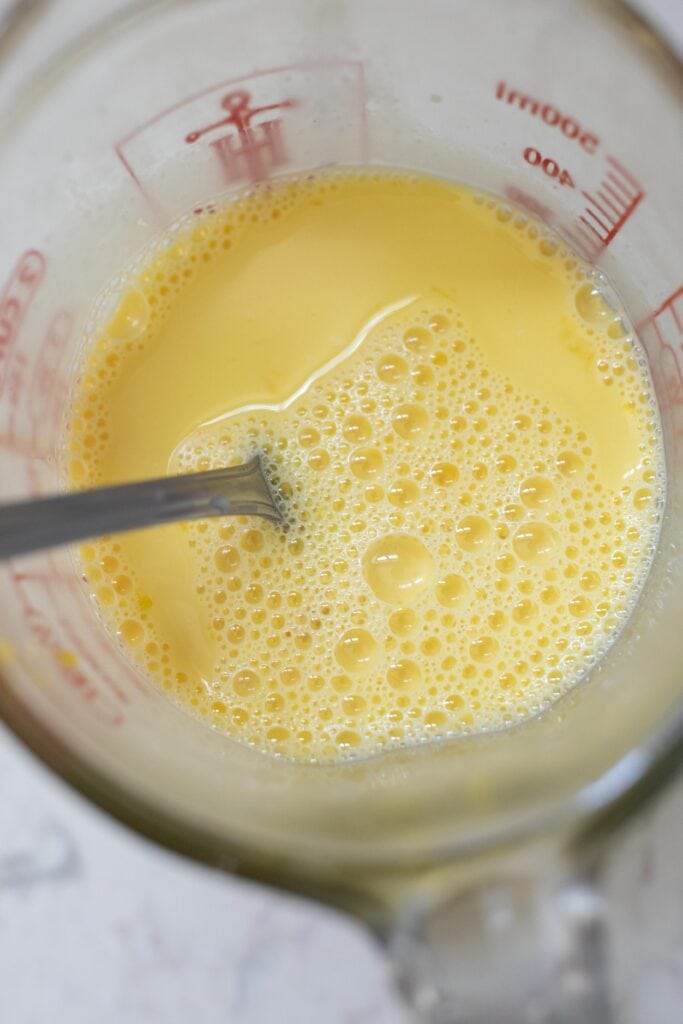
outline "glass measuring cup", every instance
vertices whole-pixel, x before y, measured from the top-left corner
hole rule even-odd
[[[589,878],[598,838],[680,754],[683,730],[677,625],[680,614],[683,242],[683,74],[671,55],[623,5],[605,0],[395,0],[391,4],[356,0],[168,0],[136,6],[80,36],[0,102],[0,182],[4,199],[0,252],[0,469],[3,501],[55,490],[59,441],[69,379],[93,298],[162,227],[219,193],[276,175],[339,163],[402,166],[473,183],[539,215],[607,275],[619,292],[647,350],[662,413],[668,460],[668,504],[659,552],[647,589],[621,640],[585,682],[542,717],[512,730],[332,768],[287,764],[229,742],[175,709],[126,662],[116,644],[103,633],[68,553],[58,552],[9,564],[0,570],[2,684],[0,708],[11,726],[49,763],[101,804],[146,833],[217,865],[324,899],[359,914],[387,940],[406,990],[428,1020],[607,1020],[607,986],[597,945],[600,904]],[[16,34],[16,61],[30,37]]]

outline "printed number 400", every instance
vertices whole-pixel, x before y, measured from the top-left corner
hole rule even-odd
[[[548,177],[558,180],[559,184],[569,187],[574,188],[575,184],[571,176],[567,170],[561,168],[555,160],[548,158],[544,158],[538,150],[532,147],[529,147],[524,150],[524,158],[527,163],[534,167],[540,167]]]

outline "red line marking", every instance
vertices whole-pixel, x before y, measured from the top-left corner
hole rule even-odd
[[[166,220],[162,206],[142,182],[123,153],[123,149],[130,141],[161,120],[190,103],[219,90],[241,83],[288,71],[304,71],[325,68],[343,68],[354,69],[358,78],[357,87],[361,101],[361,139],[362,159],[367,160],[369,152],[369,137],[368,118],[365,100],[366,94],[366,84],[364,67],[362,61],[339,59],[303,62],[287,65],[280,65],[231,78],[209,86],[185,97],[143,122],[114,144],[114,151],[158,219]]]
[[[121,726],[125,720],[125,716],[120,709],[107,706],[100,696],[88,687],[88,682],[82,674],[77,669],[69,668],[62,663],[58,661],[58,669],[70,687],[74,688],[85,701],[90,712],[106,725]],[[15,658],[18,663],[30,677],[35,673],[35,666],[31,657],[20,647],[15,651]],[[30,631],[44,647],[44,641],[40,624],[35,625],[27,619],[27,624]],[[58,660],[59,650],[56,646],[48,646],[49,653]],[[22,609],[22,613],[27,612],[33,616],[35,609]],[[57,735],[47,724],[43,723],[47,730],[56,737]]]
[[[598,247],[594,238],[588,234],[588,232],[584,230],[582,225],[577,225],[577,230],[574,232],[568,232],[567,236],[574,247],[586,260],[592,260]]]
[[[11,454],[24,458],[34,460],[45,461],[45,455],[35,450],[28,442],[24,442],[14,437],[0,436],[0,447]]]
[[[38,583],[46,586],[51,583],[61,583],[65,584],[69,583],[69,578],[60,574],[56,574],[51,571],[37,571],[21,572],[11,568],[15,564],[13,560],[10,564],[10,573],[12,580],[16,583]]]
[[[581,243],[592,248],[595,246],[595,238],[593,233],[585,227],[584,223],[576,223],[576,229],[577,237]]]
[[[583,223],[577,221],[575,228],[575,232],[581,239],[593,241],[592,236],[588,232],[583,224]]]
[[[613,198],[618,214],[623,210],[625,204],[623,199],[612,187],[607,181],[603,181],[603,188],[607,191],[609,191]]]
[[[617,159],[610,155],[606,155],[607,162],[617,169],[622,176],[626,178],[636,192],[639,193],[641,189],[640,183],[621,165]]]
[[[37,249],[28,250],[21,254],[11,271],[0,294],[0,307],[2,306],[7,297],[12,286],[20,275],[19,271],[22,266],[29,257],[38,257],[38,266],[35,281],[30,283],[39,284],[44,272],[45,266],[45,260],[43,254]]]
[[[335,59],[327,61],[320,61],[304,62],[287,65],[282,65],[245,74],[214,84],[185,97],[144,122],[118,141],[117,146],[123,146],[133,138],[160,120],[184,106],[217,90],[231,86],[238,83],[286,71],[299,70],[310,70],[323,67],[348,67],[363,68],[360,61],[340,59]]]
[[[635,197],[629,208],[626,209],[623,214],[615,224],[605,240],[605,246],[609,245],[611,241],[615,238],[619,231],[630,217],[643,199],[643,193]]]
[[[679,332],[683,333],[683,324],[680,319],[675,305],[671,305],[670,309]]]
[[[43,648],[57,659],[65,646],[61,641],[60,633],[55,630],[55,624],[48,619],[44,611],[34,604],[21,579],[21,575],[12,570],[14,562],[9,561],[9,577],[21,615],[27,627]],[[114,711],[102,703],[106,695],[97,689],[77,667],[70,667],[60,662],[61,675],[69,685],[76,688],[80,695],[94,710],[97,715],[105,713],[112,724],[119,724],[124,720],[120,710]],[[56,627],[62,626],[59,619]]]
[[[602,235],[600,235],[596,228],[595,229],[591,223],[583,216],[578,219],[583,222],[590,231],[597,237],[600,242],[604,244],[604,239]]]
[[[683,298],[683,285],[670,295],[654,310],[637,325],[637,330],[640,331],[652,324],[662,345],[665,343],[657,320],[668,310],[674,311],[674,304],[681,298]],[[680,332],[683,337],[683,327],[680,327]],[[676,323],[676,317],[674,317],[674,323]]]
[[[679,405],[683,404],[683,376],[677,355],[670,345],[663,343],[661,348],[660,359],[660,366],[664,374],[667,387],[668,397],[671,405]],[[669,355],[676,375],[673,390],[670,385],[670,378],[667,373],[667,367],[665,364],[665,355]],[[680,431],[678,433],[680,437]]]
[[[593,206],[599,210],[602,216],[606,218],[607,222],[606,230],[608,230],[612,222],[612,214],[604,209],[590,193],[583,191],[582,194],[588,201]]]
[[[109,639],[109,635],[102,629],[90,628],[90,622],[86,621],[83,633],[84,639],[89,636],[94,645],[107,659],[116,654],[117,658],[117,667],[125,668],[125,673],[136,688],[144,691],[145,687],[137,674]],[[80,645],[83,654],[84,660],[88,661],[95,670],[124,703],[128,703],[128,698],[125,692],[121,690],[116,682],[104,671],[102,666],[90,652],[87,646],[76,637],[72,644],[77,651]],[[79,597],[82,592],[81,584],[75,574],[65,578],[69,594],[72,599],[72,608],[76,611],[78,618],[82,619]],[[48,591],[51,597],[50,583],[62,579],[55,570],[55,564],[52,556],[48,554],[48,563],[52,569],[52,575],[47,584]],[[70,637],[74,637],[69,621],[65,619],[63,623]]]
[[[624,198],[619,197],[622,204],[629,202],[631,199],[633,194],[616,175],[611,172],[607,172],[606,178],[613,182],[620,189]]]
[[[57,617],[57,622],[69,638],[70,644],[94,670],[96,677],[101,679],[123,703],[128,703],[128,696],[119,687],[115,680],[91,652],[87,644],[81,642],[80,636],[89,637],[95,648],[106,660],[116,658],[116,670],[125,674],[136,689],[146,693],[145,684],[104,629],[92,628],[91,620],[83,618],[81,596],[86,597],[80,580],[75,573],[63,575],[58,571],[52,552],[45,555],[46,572],[23,573],[14,569],[15,561],[9,561],[12,582],[18,588],[23,581],[37,583],[43,586]],[[31,493],[35,495],[40,492],[36,479],[34,464],[32,461],[27,467]],[[77,632],[73,631],[70,619],[60,614],[62,607],[73,613]],[[60,595],[55,598],[53,587],[60,583]],[[64,595],[64,586],[71,601],[71,610]]]
[[[121,702],[125,704],[129,702],[127,694],[119,686],[90,651],[66,613],[62,615],[59,610],[60,604],[64,607],[66,603],[63,595],[60,603],[54,599],[52,582],[48,581],[46,585],[47,591],[56,611],[58,621],[68,639],[70,645],[83,660],[90,666],[96,678],[102,681]],[[67,593],[71,595],[74,581],[67,582]],[[66,612],[70,611],[67,607]]]
[[[653,319],[657,317],[669,307],[673,305],[679,298],[683,297],[683,285],[679,288],[662,302],[662,303],[652,314]]]
[[[31,249],[21,254],[11,271],[0,295],[0,394],[4,391],[7,375],[7,370],[26,314],[45,275],[46,265],[45,257],[39,250]]]
[[[58,375],[65,355],[65,349],[72,332],[74,320],[73,316],[68,310],[59,310],[50,322],[34,365],[27,393],[27,412],[31,427],[31,438],[35,448],[39,445],[40,433],[51,427],[58,433],[59,400],[62,389],[66,387],[66,382]]]
[[[153,212],[155,217],[160,223],[165,224],[166,218],[160,205],[152,193],[146,187],[135,172],[120,148],[123,143],[117,142],[114,147],[116,153],[122,163],[145,200]]]
[[[3,387],[9,414],[6,428],[8,437],[16,439],[18,433],[16,427],[24,404],[22,400],[25,394],[28,371],[28,357],[24,351],[13,351],[13,357],[6,369],[6,374]],[[25,437],[20,443],[24,445],[30,445],[31,441]]]
[[[506,187],[505,193],[508,198],[514,203],[529,211],[547,224],[553,224],[553,216],[552,211],[541,203],[534,197],[513,185]]]
[[[644,197],[644,192],[633,176],[623,168],[615,158],[607,156],[608,164],[615,168],[621,178],[611,170],[607,171],[598,191],[601,200],[610,208],[610,212],[598,203],[593,194],[586,191],[581,192],[587,203],[583,213],[577,220],[586,225],[600,241],[602,249],[609,246],[626,222],[635,211]],[[599,226],[600,232],[595,228],[592,221]]]
[[[586,211],[587,215],[592,217],[604,232],[609,233],[611,223],[605,224],[600,220],[592,209],[587,208]]]
[[[90,668],[94,679],[100,681],[123,704],[129,703],[129,697],[91,650],[86,642],[87,636],[107,659],[118,653],[113,646],[105,642],[105,634],[90,628],[82,619],[78,597],[81,591],[79,582],[75,575],[64,575],[57,570],[53,557],[49,553],[46,557],[46,570],[20,571],[15,560],[8,561],[10,578],[23,608],[34,608],[30,595],[24,591],[24,586],[32,584],[43,587],[53,613],[55,625],[61,630],[66,642],[60,645],[52,631],[49,647],[56,651],[61,647],[71,647]],[[116,661],[136,688],[144,691],[145,687],[134,670],[124,659]]]
[[[590,238],[591,242],[595,241],[594,240],[594,229],[591,224],[587,224],[581,219],[577,224],[577,228],[581,230],[586,236]]]
[[[598,190],[598,195],[602,201],[605,205],[610,207],[611,212],[617,216],[621,213],[620,209],[600,190]],[[585,192],[584,195],[588,195]]]

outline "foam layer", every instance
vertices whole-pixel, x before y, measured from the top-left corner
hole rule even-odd
[[[205,421],[164,449],[169,472],[191,472],[243,461],[259,449],[290,512],[286,533],[253,520],[218,520],[158,530],[158,578],[138,572],[151,535],[104,540],[83,549],[84,568],[103,618],[140,666],[183,707],[244,742],[298,758],[318,761],[373,753],[393,745],[504,727],[539,712],[577,682],[616,637],[644,581],[656,544],[664,484],[657,413],[645,364],[619,310],[608,303],[586,268],[535,224],[465,189],[425,180],[425,187],[468,209],[468,231],[489,232],[492,257],[505,249],[518,274],[519,302],[534,316],[535,293],[523,291],[550,264],[558,288],[557,329],[548,333],[543,366],[511,364],[508,351],[464,319],[468,287],[482,290],[482,281],[461,280],[451,294],[423,287],[417,296],[394,293],[330,359],[303,359],[295,386],[273,383],[272,400],[205,410]],[[164,334],[185,296],[241,238],[248,253],[250,226],[282,223],[317,207],[392,192],[406,204],[423,201],[419,178],[352,174],[290,183],[208,212],[191,229],[183,226],[133,273],[103,334],[94,334],[75,398],[69,441],[70,479],[75,486],[114,478],[111,451],[119,445],[110,400],[150,353],[163,350]],[[572,358],[586,375],[586,396],[566,396],[561,383]],[[452,241],[438,239],[444,253],[471,240],[462,234]],[[169,568],[161,569],[163,553],[179,573],[169,590]],[[495,268],[488,299],[496,307]],[[500,307],[497,321],[504,330],[509,319]]]

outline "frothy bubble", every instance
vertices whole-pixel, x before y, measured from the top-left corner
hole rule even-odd
[[[664,484],[656,408],[642,358],[624,317],[599,283],[561,243],[519,218],[509,209],[460,189],[456,198],[519,247],[520,260],[540,257],[564,276],[572,316],[597,374],[636,413],[643,463],[618,489],[603,482],[591,437],[489,364],[475,334],[447,295],[428,293],[376,325],[355,353],[318,379],[284,411],[248,409],[196,429],[176,449],[170,470],[188,472],[234,464],[260,447],[290,518],[286,534],[254,521],[215,520],[178,526],[174,544],[193,571],[188,614],[198,619],[214,668],[204,675],[182,655],[177,635],[157,613],[165,594],[143,591],[126,545],[109,536],[82,548],[83,573],[105,620],[129,656],[173,699],[214,728],[274,754],[319,762],[359,756],[423,740],[509,726],[545,708],[579,679],[614,639],[642,586],[657,539]],[[357,181],[353,174],[329,174],[269,186],[183,223],[103,299],[72,399],[72,419],[66,451],[67,476],[73,487],[100,484],[109,438],[108,399],[128,360],[152,345],[177,296],[243,240],[309,201],[323,204]],[[363,176],[363,189],[405,188],[404,175]]]

